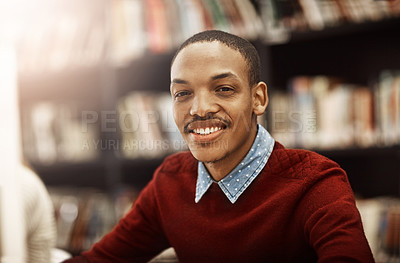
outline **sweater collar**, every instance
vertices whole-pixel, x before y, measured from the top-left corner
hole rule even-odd
[[[232,204],[236,202],[240,195],[247,189],[250,184],[262,170],[266,164],[272,152],[275,142],[271,135],[267,132],[265,128],[258,124],[258,131],[254,142],[250,150],[240,164],[235,167],[228,175],[218,182],[215,181],[208,172],[203,162],[198,162],[198,174],[197,178],[195,202],[198,203],[202,197],[208,190],[212,183],[217,183],[226,196]]]

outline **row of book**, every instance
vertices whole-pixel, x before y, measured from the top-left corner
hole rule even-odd
[[[176,49],[178,45],[193,34],[208,29],[219,29],[245,37],[251,40],[259,38],[272,42],[279,42],[287,40],[291,31],[317,30],[346,23],[358,23],[368,21],[375,21],[400,16],[400,6],[397,1],[331,0],[297,0],[293,1],[281,0],[263,0],[253,1],[256,5],[249,0],[133,0],[72,1],[60,0],[55,1],[41,0],[42,4],[25,8],[17,18],[9,18],[18,53],[19,69],[22,74],[57,71],[79,67],[88,67],[109,62],[116,66],[126,65],[147,52],[161,53]]]
[[[260,15],[265,25],[266,39],[271,42],[281,42],[287,40],[290,36],[290,32],[300,32],[312,30],[321,30],[326,28],[344,25],[353,23],[374,22],[400,16],[400,5],[399,1],[376,1],[354,0],[295,0],[291,1],[283,0],[259,0],[260,10]]]
[[[150,159],[163,157],[167,154],[179,151],[186,150],[187,146],[180,133],[175,123],[172,108],[172,101],[171,96],[168,92],[163,92],[155,94],[147,92],[132,92],[120,99],[118,105],[119,124],[121,135],[121,139],[119,149],[123,157],[131,159],[140,158]]]
[[[262,24],[253,5],[247,0],[148,0],[144,1],[138,0],[115,0],[111,2],[112,4],[112,55],[113,61],[117,64],[123,64],[140,55],[146,50],[157,53],[168,51],[175,48],[186,39],[192,35],[198,32],[209,29],[218,29],[234,33],[249,38],[256,38],[261,30]]]
[[[129,187],[121,187],[110,194],[95,189],[83,188],[49,187],[48,189],[54,206],[56,218],[57,236],[56,246],[75,255],[82,251],[87,250],[97,241],[99,241],[106,233],[110,232],[117,222],[128,212],[138,195],[139,191]]]
[[[22,115],[22,133],[24,154],[27,160],[34,163],[51,164],[58,162],[83,162],[96,159],[102,151],[112,151],[126,158],[132,159],[141,158],[159,158],[174,152],[186,150],[187,146],[175,124],[172,109],[172,100],[169,93],[155,93],[135,91],[121,98],[115,111],[84,111],[70,105],[64,105],[48,102],[39,102],[25,109]],[[266,118],[260,122],[265,123],[274,138],[289,147],[299,147],[313,149],[328,149],[400,145],[400,71],[388,70],[381,73],[379,80],[374,87],[367,87],[346,83],[340,79],[324,76],[301,76],[291,79],[288,92],[276,91],[272,93]],[[115,135],[110,137],[100,137],[106,133]]]
[[[399,262],[400,258],[400,199],[392,197],[376,197],[378,198],[364,199],[357,199],[357,206],[360,212],[363,223],[364,231],[370,246],[376,262],[388,263]]]
[[[128,0],[77,1],[59,0],[54,1],[38,0],[40,4],[36,6],[21,7],[20,16],[10,18],[6,22],[11,25],[12,36],[16,46],[20,74],[26,75],[61,71],[81,67],[91,67],[108,63],[118,66],[126,65],[139,56],[143,56],[147,52],[159,53],[173,50],[188,37],[198,32],[208,29],[219,29],[237,34],[252,39],[256,38],[262,30],[262,23],[252,3],[248,0]]]
[[[57,163],[78,163],[96,160],[104,152],[112,152],[119,157],[132,159],[139,158],[150,159],[163,157],[168,154],[188,149],[175,124],[172,109],[172,99],[169,93],[132,92],[119,100],[116,110],[93,111],[83,109],[72,103],[64,104],[48,101],[43,101],[24,107],[21,117],[23,150],[24,156],[28,162],[45,165],[51,165]]]
[[[315,149],[329,149],[378,146],[388,146],[400,144],[400,71],[389,70],[381,72],[378,83],[373,87],[367,87],[346,83],[342,80],[325,76],[299,76],[292,79],[289,84],[287,92],[275,92],[271,97],[267,121],[268,127],[274,138],[290,147],[299,147]]]
[[[69,1],[63,0],[38,0],[22,5],[15,4],[17,15],[10,16],[6,23],[13,39],[12,40],[15,44],[19,71],[21,75],[40,74],[46,74],[76,68],[90,68],[101,64],[106,55],[107,50],[109,24],[106,12],[106,6],[107,0],[91,0],[83,1],[73,0]]]
[[[49,165],[56,163],[64,163],[85,162],[93,160],[97,158],[101,150],[99,135],[100,130],[97,125],[88,124],[84,120],[91,118],[85,111],[81,111],[78,106],[72,103],[64,104],[48,101],[41,101],[23,108],[21,114],[21,133],[24,158],[30,163]]]

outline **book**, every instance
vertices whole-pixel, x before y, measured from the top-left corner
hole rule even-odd
[[[45,165],[51,165],[57,163],[80,163],[95,160],[100,155],[100,150],[98,146],[99,140],[99,127],[95,124],[86,123],[85,111],[80,111],[77,105],[70,104],[70,105],[47,101],[42,101],[25,108],[21,113],[22,124],[21,122],[23,152],[25,159],[29,162]],[[96,116],[97,112],[89,111]]]
[[[108,22],[110,25],[110,39],[109,59],[112,65],[117,67],[121,67],[128,64],[133,60],[143,54],[147,47],[146,43],[147,39],[145,33],[144,24],[145,24],[143,12],[143,1],[139,0],[112,0],[110,3],[110,8]]]
[[[390,263],[391,262],[398,262],[400,258],[399,250],[400,244],[400,201],[398,198],[387,196],[382,196],[378,197],[366,199],[360,198],[356,198],[356,204],[361,216],[365,234],[376,262]]]
[[[292,98],[291,94],[287,94],[279,91],[275,91],[271,96],[270,101],[270,105],[268,111],[267,125],[268,129],[273,137],[278,141],[282,143],[287,147],[296,147],[296,138],[295,133],[296,131],[294,126],[296,123],[293,115],[293,105]]]
[[[109,193],[93,188],[47,187],[55,210],[57,234],[56,247],[65,250],[74,255],[89,249],[93,244],[101,239],[106,234],[111,231],[117,222],[129,211],[139,194],[139,190],[131,187],[122,186]]]
[[[151,159],[156,158],[160,158],[169,153],[173,152],[171,144],[176,144],[177,149],[181,149],[181,142],[178,138],[178,132],[172,121],[172,107],[169,102],[171,98],[167,100],[163,94],[155,95],[150,93],[135,91],[120,99],[118,105],[119,123],[121,134],[120,149],[123,156],[130,159],[141,158]]]
[[[334,77],[322,76],[296,76],[288,82],[288,89],[286,93],[275,92],[271,97],[270,124],[272,135],[285,144],[291,146],[314,149],[345,149],[354,147],[363,148],[378,146],[392,146],[400,143],[400,76],[399,70],[386,70],[381,73],[376,85],[368,87],[350,83]],[[284,111],[285,118],[281,117]],[[282,129],[283,125],[287,126]]]
[[[400,89],[400,85],[399,80],[400,72],[395,70],[385,70],[380,74],[378,87],[375,92],[376,106],[376,111],[375,113],[377,120],[376,126],[377,124],[380,140],[381,145],[391,145],[399,143],[399,136],[400,108],[400,101],[399,97]]]
[[[156,53],[163,53],[170,49],[170,33],[167,26],[168,22],[167,20],[166,9],[164,1],[156,0],[146,0],[144,5],[145,19],[145,27],[148,43],[147,41],[148,48],[151,52]]]

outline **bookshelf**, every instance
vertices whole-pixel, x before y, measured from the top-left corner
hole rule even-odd
[[[268,61],[269,71],[265,78],[269,84],[271,94],[286,89],[289,81],[296,76],[312,76],[327,75],[341,78],[352,84],[367,86],[372,89],[378,80],[381,72],[387,69],[398,69],[400,65],[400,38],[397,32],[400,27],[400,19],[396,19],[352,25],[340,26],[316,32],[297,32],[293,33],[291,40],[285,43],[270,45],[264,59]],[[400,159],[398,144],[388,146],[374,146],[363,148],[351,146],[344,149],[334,149],[330,150],[314,149],[322,154],[338,162],[347,172],[354,191],[364,197],[371,197],[383,195],[400,196],[399,177],[400,172],[399,157]]]
[[[318,76],[322,75],[338,77],[350,83],[365,86],[372,89],[379,79],[379,74],[386,69],[398,69],[400,65],[400,38],[397,32],[400,27],[399,17],[394,19],[339,26],[318,31],[293,32],[288,42],[269,45],[264,53],[264,60],[269,69],[264,76],[270,88],[270,94],[284,90],[292,79],[297,76]],[[399,196],[400,192],[399,177],[400,172],[399,157],[400,159],[398,144],[388,146],[373,146],[366,148],[351,146],[347,148],[327,150],[321,149],[314,149],[318,152],[338,162],[347,172],[354,191],[364,197],[373,197],[383,195]]]
[[[70,61],[63,67],[54,67],[54,61],[41,59],[45,66],[35,68],[31,58],[24,64],[19,75],[20,101],[23,129],[27,132],[24,144],[28,161],[49,187],[92,188],[97,188],[111,195],[126,184],[139,190],[151,179],[154,170],[170,152],[166,152],[153,158],[130,158],[122,153],[123,132],[119,129],[120,113],[117,108],[121,100],[139,92],[151,93],[155,97],[169,90],[169,72],[170,62],[179,43],[194,33],[209,28],[223,29],[249,38],[260,53],[262,65],[262,79],[266,81],[272,99],[275,94],[287,92],[288,85],[296,76],[318,76],[337,77],[348,83],[373,89],[379,82],[380,74],[387,69],[400,70],[400,12],[398,7],[388,10],[391,1],[375,1],[377,5],[386,7],[377,8],[376,19],[363,17],[362,12],[325,21],[316,30],[314,18],[301,14],[301,5],[317,1],[293,1],[301,4],[294,7],[284,6],[291,1],[268,0],[243,1],[239,0],[202,1],[198,0],[184,1],[173,0],[165,1],[121,1],[88,1],[85,6],[96,7],[92,19],[83,20],[83,29],[77,33],[63,36],[58,41],[70,43],[78,52],[69,51],[67,58],[61,56],[61,61]],[[400,197],[400,148],[399,143],[387,145],[352,146],[323,149],[308,147],[338,162],[347,172],[354,191],[359,197],[370,198],[385,195]],[[53,159],[37,158],[37,145],[31,144],[43,130],[54,142],[49,151],[57,154]],[[51,118],[51,125],[42,129],[38,128],[32,133],[32,114],[42,102],[47,105],[39,111]],[[59,59],[60,50],[53,46],[48,51],[48,58]],[[269,114],[274,110],[271,103],[266,114],[267,128],[271,131]],[[63,129],[80,131],[81,135],[68,136],[63,133]],[[88,35],[99,42],[98,47],[87,37],[85,43],[78,40]],[[39,48],[28,49],[23,56],[43,50]],[[79,1],[72,2],[67,9],[76,10]],[[53,115],[48,112],[59,107],[66,109]],[[167,12],[160,21],[154,20],[160,13]],[[63,20],[67,21],[73,12],[68,11]],[[80,9],[81,18],[90,13]],[[64,145],[68,150],[68,155],[62,154]],[[71,24],[69,30],[79,28]],[[88,52],[92,47],[96,51],[92,54]],[[41,42],[51,41],[44,37]],[[187,10],[191,17],[181,10]],[[338,1],[325,1],[333,4]],[[236,8],[228,9],[229,4]],[[353,0],[342,0],[348,3]],[[88,59],[79,60],[82,56]],[[82,119],[91,117],[98,119]]]
[[[369,22],[364,24],[346,25],[326,29],[322,31],[294,32],[290,41],[280,44],[274,44],[269,46],[270,49],[268,55],[269,64],[271,71],[267,77],[271,86],[285,87],[289,79],[297,75],[312,75],[327,74],[340,77],[352,82],[366,85],[377,79],[380,71],[387,69],[398,69],[400,62],[395,58],[399,57],[400,53],[398,46],[400,40],[397,33],[400,26],[400,18],[376,22]]]

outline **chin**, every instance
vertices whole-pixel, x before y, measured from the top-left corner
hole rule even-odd
[[[195,159],[200,162],[207,163],[214,163],[218,161],[219,160],[221,159],[217,158],[210,158],[210,156],[206,156],[208,157],[194,155]]]
[[[190,150],[195,159],[196,159],[201,162],[206,163],[214,163],[220,160],[224,159],[225,155],[217,150],[208,148],[203,149],[199,149],[198,147],[191,148],[189,147]]]

